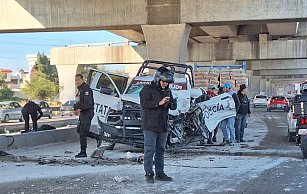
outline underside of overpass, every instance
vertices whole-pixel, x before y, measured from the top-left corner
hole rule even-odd
[[[240,1],[234,0],[210,0],[206,1],[198,0],[94,0],[90,1],[72,0],[0,0],[0,33],[21,32],[56,31],[95,30],[106,30],[140,44],[138,46],[106,47],[78,47],[58,48],[51,50],[51,63],[57,66],[59,71],[63,71],[67,73],[60,73],[60,83],[72,85],[65,80],[71,79],[78,69],[78,64],[127,63],[138,63],[146,59],[153,59],[184,63],[185,62],[201,62],[205,63],[230,61],[237,63],[248,60],[248,68],[251,78],[250,91],[254,94],[263,91],[263,83],[272,82],[273,79],[302,77],[306,74],[307,44],[307,0],[244,0]],[[67,99],[74,97],[74,90],[67,93]],[[97,56],[94,60],[90,60],[89,56]]]

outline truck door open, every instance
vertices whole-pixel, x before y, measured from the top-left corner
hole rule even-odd
[[[104,72],[97,70],[91,69],[88,77],[87,82],[90,86],[93,91],[95,106],[94,104],[94,109],[95,115],[92,121],[92,125],[98,125],[97,116],[102,122],[106,122],[106,115],[110,109],[117,110],[122,110],[121,96],[127,86],[128,76],[113,74]]]

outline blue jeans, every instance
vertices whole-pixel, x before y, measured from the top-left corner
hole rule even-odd
[[[239,140],[243,140],[245,125],[246,127],[247,115],[238,114],[237,121],[238,122],[237,125],[237,129]]]
[[[153,169],[153,157],[154,159],[155,169],[155,173],[158,174],[164,172],[164,156],[168,132],[158,132],[146,130],[143,131],[144,135],[144,169],[146,174],[154,174]]]
[[[228,140],[229,140],[228,132],[227,127],[229,128],[230,132],[230,142],[233,143],[235,142],[235,117],[232,117],[225,119],[222,121],[221,120],[220,126],[222,130],[223,136],[225,141]],[[228,127],[227,125],[228,123]]]

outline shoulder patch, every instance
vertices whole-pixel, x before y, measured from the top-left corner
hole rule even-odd
[[[89,95],[89,91],[86,91],[85,94],[86,95],[88,96]]]

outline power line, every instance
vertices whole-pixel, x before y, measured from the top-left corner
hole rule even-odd
[[[23,51],[25,52],[20,51],[6,50],[4,50],[0,49],[0,52],[3,53],[13,53],[11,54],[16,53],[24,54],[31,53],[29,52]]]
[[[32,37],[22,36],[3,34],[5,35],[0,35],[0,37],[2,36],[6,36],[16,38],[28,39],[32,40],[30,39],[35,40],[47,40],[60,41],[65,42],[69,42],[72,40],[64,39],[48,38],[40,38]]]
[[[3,44],[16,45],[23,46],[21,45],[30,46],[51,46],[55,47],[64,46],[66,45],[61,45],[45,44],[39,44],[27,43],[19,42],[15,42],[1,41],[0,45]]]
[[[22,58],[8,57],[4,57],[0,56],[0,59],[6,59],[17,60],[24,59],[26,58]]]

